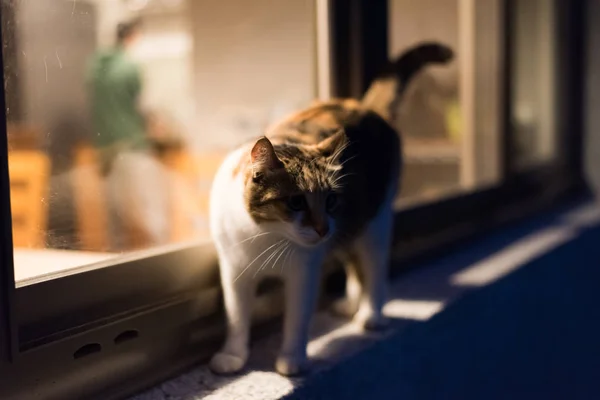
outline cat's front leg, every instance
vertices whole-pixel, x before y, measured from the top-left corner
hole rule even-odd
[[[249,337],[251,320],[252,304],[255,286],[254,280],[247,277],[239,277],[232,265],[227,260],[221,259],[220,262],[221,274],[221,278],[227,323],[227,334],[225,343],[219,352],[214,355],[210,362],[209,366],[212,371],[218,374],[231,374],[240,371],[246,364],[249,354]]]
[[[282,348],[276,362],[276,370],[281,374],[287,376],[300,375],[308,369],[307,349],[308,335],[312,314],[314,310],[319,288],[319,273],[323,257],[314,256],[304,260],[300,257],[285,269],[285,310]]]
[[[356,254],[357,263],[363,283],[363,292],[359,307],[354,319],[359,325],[368,330],[378,330],[386,327],[388,322],[383,313],[383,307],[386,301],[388,278],[388,267],[390,260],[390,255],[392,231],[393,212],[391,207],[384,207],[371,223],[363,234],[358,238],[353,247]]]

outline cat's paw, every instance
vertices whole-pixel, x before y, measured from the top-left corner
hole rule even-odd
[[[278,373],[284,376],[292,377],[301,375],[305,373],[309,370],[309,363],[306,357],[279,356],[276,361],[275,368]]]
[[[238,372],[242,370],[246,363],[248,357],[243,357],[236,355],[219,352],[213,356],[209,364],[209,368],[213,373],[222,375],[233,374]]]
[[[381,314],[377,314],[373,313],[365,314],[358,313],[354,319],[355,323],[364,330],[369,331],[378,331],[385,330],[389,325],[389,320]]]
[[[346,318],[352,318],[356,313],[358,309],[357,303],[351,301],[346,298],[342,298],[335,301],[331,306],[331,311],[333,315]]]

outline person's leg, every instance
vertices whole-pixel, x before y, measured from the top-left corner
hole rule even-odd
[[[170,235],[169,216],[169,185],[168,172],[164,166],[150,154],[139,152],[125,152],[115,158],[108,181],[109,193],[112,212],[118,223],[125,226],[136,235],[141,235],[141,244],[145,247],[155,246],[167,243]]]
[[[107,210],[106,214],[107,218],[108,242],[111,251],[116,252],[120,252],[127,248],[125,238],[124,228],[118,213],[117,200],[115,199],[112,181],[108,175],[105,181],[105,187]]]

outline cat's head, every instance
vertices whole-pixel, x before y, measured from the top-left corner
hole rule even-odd
[[[287,144],[275,145],[265,137],[259,139],[252,148],[250,155],[250,169],[245,190],[246,206],[253,219],[258,223],[264,225],[266,230],[279,232],[290,240],[304,247],[311,247],[327,242],[336,232],[336,218],[343,203],[342,188],[342,168],[340,158],[348,142],[343,131],[339,131],[316,145]]]

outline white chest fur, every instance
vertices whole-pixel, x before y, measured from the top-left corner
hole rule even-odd
[[[258,280],[266,275],[285,276],[288,267],[294,259],[305,258],[314,253],[316,249],[307,250],[290,241],[268,224],[259,225],[250,217],[245,206],[243,195],[244,186],[242,174],[234,175],[234,171],[245,151],[239,149],[228,156],[216,175],[211,192],[210,203],[210,221],[211,233],[221,259],[221,273],[226,275],[228,279],[243,280],[251,279]]]

